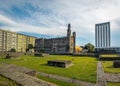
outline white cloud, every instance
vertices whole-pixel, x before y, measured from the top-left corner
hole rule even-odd
[[[71,23],[72,27],[72,30],[77,32],[77,37],[81,37],[85,39],[89,39],[88,38],[93,42],[94,38],[94,34],[95,26],[96,23],[100,23],[108,21],[112,22],[111,23],[111,29],[113,32],[116,31],[120,31],[119,28],[118,20],[115,19],[120,19],[120,10],[119,12],[120,4],[120,0],[78,0],[50,0],[52,1],[46,0],[31,0],[27,1],[21,0],[11,0],[7,5],[5,4],[1,4],[0,9],[5,9],[11,13],[12,13],[11,8],[12,6],[16,6],[29,13],[31,17],[27,17],[23,19],[18,19],[14,18],[14,14],[13,16],[11,16],[2,10],[0,10],[1,15],[0,16],[0,21],[8,24],[10,25],[5,27],[8,28],[9,28],[14,31],[21,31],[34,32],[42,34],[59,35],[59,36],[64,35],[66,35],[67,23]],[[26,4],[30,4],[35,10],[33,12],[33,9],[29,9],[25,8]],[[0,3],[2,2],[3,3],[8,2],[8,0],[3,0],[5,1],[0,1]],[[2,15],[4,14],[10,17],[6,17]],[[89,35],[89,37],[86,36]]]
[[[7,24],[7,26],[2,26],[1,28],[7,29],[8,31],[8,29],[16,32],[20,31],[31,32],[38,33],[42,34],[51,35],[59,36],[65,34],[65,29],[62,28],[64,27],[54,28],[50,28],[35,26],[29,25],[21,23],[18,23],[2,15],[0,15],[0,22],[5,23],[3,24]],[[60,29],[59,31],[57,30]],[[63,31],[64,29],[64,33]]]
[[[10,25],[8,24],[13,25],[17,24],[13,21],[0,14],[0,22]]]

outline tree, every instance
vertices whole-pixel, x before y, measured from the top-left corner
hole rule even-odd
[[[27,47],[26,51],[32,51],[33,47],[34,48],[32,44],[28,44],[28,49]]]
[[[15,48],[11,48],[10,52],[11,51],[12,52],[16,52]]]
[[[83,49],[79,46],[76,46],[75,48],[77,53],[81,52],[82,50]]]
[[[84,48],[85,48],[86,50],[87,48],[89,53],[93,53],[95,50],[95,48],[93,44],[89,43],[87,43]]]
[[[33,49],[34,48],[32,44],[28,44],[28,49]]]

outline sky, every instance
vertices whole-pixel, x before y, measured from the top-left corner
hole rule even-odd
[[[95,24],[100,23],[107,22],[109,21],[111,25],[111,46],[120,46],[120,38],[119,40],[120,34],[120,0],[0,0],[0,28],[16,32],[23,33],[29,35],[35,36],[39,38],[43,37],[44,38],[50,38],[66,36],[67,30],[67,24],[70,23],[71,25],[71,30],[76,32],[76,44],[79,45],[85,45],[86,43],[90,43],[95,44]]]

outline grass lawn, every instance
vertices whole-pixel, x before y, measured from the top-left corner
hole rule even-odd
[[[108,82],[107,81],[107,86],[120,86],[120,83]]]
[[[28,56],[24,56],[20,59],[8,59],[0,58],[0,63],[6,63],[15,64],[21,66],[27,67],[35,70],[47,73],[54,74],[58,75],[72,78],[77,79],[84,81],[96,83],[97,69],[97,62],[96,58],[88,57],[75,57],[71,56],[59,55],[49,55],[51,56],[44,57],[40,57]],[[66,69],[64,68],[54,67],[46,65],[47,64],[47,60],[71,60],[74,64],[74,65]]]
[[[120,68],[114,68],[113,65],[113,61],[104,61],[102,62],[104,70],[104,71],[110,73],[120,73]]]
[[[0,75],[0,86],[18,86],[15,82],[4,77]]]

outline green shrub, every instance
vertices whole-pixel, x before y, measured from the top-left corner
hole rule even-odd
[[[11,48],[10,52],[11,51],[12,52],[16,52],[16,49],[15,48]]]

